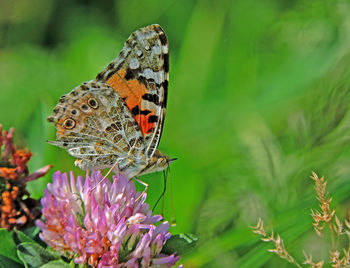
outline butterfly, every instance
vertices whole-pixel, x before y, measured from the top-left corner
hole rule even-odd
[[[157,149],[162,132],[167,104],[169,69],[168,40],[161,26],[154,24],[137,30],[130,35],[116,59],[115,59],[98,74],[95,79],[82,84],[60,98],[52,113],[47,120],[56,126],[56,141],[48,141],[54,145],[66,149],[69,154],[77,158],[75,165],[84,170],[94,170],[115,167],[117,172],[124,173],[130,178],[149,173],[163,170],[168,167],[171,160],[168,156]]]

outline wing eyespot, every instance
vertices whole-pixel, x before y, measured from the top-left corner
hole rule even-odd
[[[82,110],[84,111],[88,111],[89,109],[89,107],[85,104],[84,103],[81,107]]]
[[[94,98],[89,98],[87,102],[90,107],[94,109],[97,109],[99,106],[97,100]]]
[[[62,125],[65,129],[72,129],[74,128],[76,124],[75,120],[74,120],[70,118],[69,118],[65,120],[64,121]]]
[[[157,88],[155,82],[152,81],[151,80],[148,84],[151,89],[156,90]]]

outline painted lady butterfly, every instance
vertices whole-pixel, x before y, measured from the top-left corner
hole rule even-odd
[[[126,174],[129,178],[144,174],[163,170],[169,165],[170,159],[166,154],[160,152],[157,148],[161,136],[167,102],[169,67],[168,42],[163,29],[158,25],[152,25],[140,29],[131,34],[117,58],[113,61],[98,74],[95,80],[83,83],[66,95],[62,96],[53,110],[53,114],[48,117],[48,121],[54,123],[57,129],[56,141],[50,141],[51,144],[64,148],[73,156],[77,158],[75,165],[85,170],[109,168],[116,167],[116,171]]]

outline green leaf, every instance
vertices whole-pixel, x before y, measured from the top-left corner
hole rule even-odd
[[[13,240],[13,232],[10,232],[5,229],[1,228],[3,229],[0,229],[0,242],[1,240],[0,247],[0,255],[6,256],[6,257],[11,259],[19,263],[21,263],[21,262],[17,255],[17,250],[15,242]]]
[[[176,234],[178,235],[174,235],[167,241],[162,250],[163,251],[161,252],[169,255],[174,253],[175,251],[179,255],[184,255],[191,251],[196,245],[198,238],[192,234]]]
[[[18,268],[22,268],[23,266],[23,264],[21,264],[15,261],[8,257],[1,255],[0,256],[0,267],[5,267]]]
[[[25,242],[26,243],[22,243],[17,246],[17,253],[20,259],[25,263],[27,267],[39,267],[51,261],[58,259],[58,257],[48,250],[35,243]]]
[[[22,230],[23,233],[28,236],[34,240],[37,238],[40,232],[40,230],[37,226],[33,226],[28,228],[27,228],[24,230]]]
[[[32,243],[36,243],[33,239],[24,233],[20,231],[16,230],[14,234],[14,240],[17,245],[21,243],[28,242]]]
[[[59,267],[67,268],[71,268],[71,266],[65,262],[60,260],[54,260],[56,261],[51,261],[39,267],[42,268],[61,268]]]

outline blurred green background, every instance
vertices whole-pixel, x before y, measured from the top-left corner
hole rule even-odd
[[[350,93],[349,77],[350,55],[350,1],[334,0],[325,1],[271,0],[267,1],[251,0],[222,1],[154,0],[77,1],[65,0],[0,0],[0,121],[6,129],[15,126],[17,145],[29,148],[35,154],[30,163],[31,172],[45,164],[55,164],[49,175],[28,185],[33,196],[40,197],[54,170],[68,171],[72,169],[78,174],[85,174],[73,166],[74,159],[61,149],[48,145],[45,141],[54,139],[56,129],[45,120],[60,97],[81,83],[93,79],[118,53],[127,37],[136,29],[154,23],[160,24],[166,32],[170,43],[170,78],[168,108],[160,149],[178,160],[171,165],[171,176],[177,225],[172,233],[187,232],[196,234],[200,239],[197,248],[181,260],[185,267],[291,267],[288,263],[266,251],[273,246],[260,242],[248,227],[256,224],[259,217],[263,218],[268,230],[272,228],[284,238],[287,249],[299,260],[303,260],[303,249],[312,254],[315,260],[327,258],[329,247],[313,233],[310,209],[318,206],[310,177],[312,170],[326,177],[330,194],[339,217],[346,218],[350,202],[350,119],[349,115]],[[164,177],[159,173],[142,176],[143,180],[149,183],[148,200],[152,206],[162,191]],[[170,196],[168,191],[165,201],[165,219],[171,219]],[[161,213],[161,205],[155,211]]]

